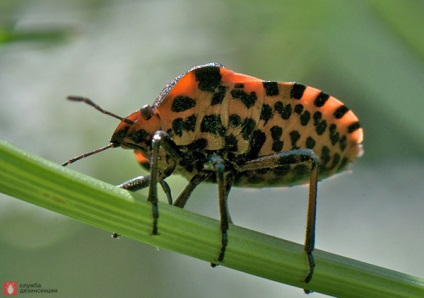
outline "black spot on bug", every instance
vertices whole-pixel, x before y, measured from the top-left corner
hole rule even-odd
[[[234,88],[244,88],[244,84],[242,83],[236,83],[234,86]]]
[[[146,130],[142,129],[135,131],[129,135],[129,138],[135,143],[141,143],[145,142],[148,139],[150,139],[150,135],[149,134]]]
[[[253,184],[258,184],[262,182],[263,180],[261,176],[253,175],[251,176],[249,176],[247,180],[248,180],[248,183]]]
[[[188,151],[202,151],[208,146],[208,142],[207,139],[203,138],[199,138],[199,139],[194,140],[191,144],[187,145]]]
[[[294,99],[298,99],[302,98],[304,92],[306,88],[306,86],[301,84],[295,83],[294,83],[293,87],[290,93],[290,97]]]
[[[314,126],[317,126],[320,121],[322,117],[322,113],[318,111],[314,113],[313,116],[314,122]]]
[[[307,136],[306,143],[306,147],[309,149],[313,149],[316,143],[316,142],[313,138],[309,136],[308,138]]]
[[[299,156],[294,154],[290,154],[279,158],[279,160],[277,162],[278,165],[289,165],[294,164],[299,162]]]
[[[270,130],[272,139],[273,139],[272,150],[276,152],[280,152],[283,148],[284,143],[280,140],[280,138],[283,132],[283,130],[281,127],[277,126],[273,126]]]
[[[255,103],[257,101],[257,97],[255,92],[251,92],[250,94],[247,93],[243,90],[235,89],[231,91],[231,94],[234,99],[238,99],[242,101],[244,105],[248,108],[252,107]]]
[[[196,123],[197,117],[194,115],[187,117],[186,120],[181,119],[183,118],[178,118],[173,121],[172,124],[172,128],[174,132],[176,135],[181,137],[183,133],[183,131],[194,131]]]
[[[339,132],[337,132],[337,126],[335,124],[331,124],[329,127],[330,135],[330,140],[333,146],[334,145],[339,141],[340,135],[339,137]]]
[[[315,98],[314,103],[314,105],[317,107],[322,107],[326,103],[330,96],[327,94],[323,92],[322,92]]]
[[[130,126],[125,126],[124,128],[114,133],[111,140],[112,143],[116,143],[120,144],[122,143],[124,138],[127,136]]]
[[[195,129],[195,128],[197,117],[194,115],[187,117],[185,121],[184,120],[183,129],[186,131],[194,131]]]
[[[192,108],[196,105],[196,101],[193,99],[187,96],[178,96],[176,97],[175,97],[172,103],[171,110],[174,112],[182,112]]]
[[[355,131],[361,127],[359,122],[356,122],[352,123],[352,124],[348,126],[348,133],[351,133]]]
[[[207,159],[199,159],[201,160],[196,159],[195,166],[195,167],[197,171],[198,172],[202,171],[204,168],[205,163],[207,163]],[[202,156],[204,156],[203,154]]]
[[[303,164],[298,164],[300,165],[296,165],[293,170],[294,174],[294,180],[296,180],[304,176],[308,175],[310,170],[309,170],[308,166],[307,166]]]
[[[300,139],[300,133],[296,130],[292,130],[294,131],[291,131],[289,135],[290,135],[290,137],[292,145],[293,148],[297,148],[297,144],[296,146],[297,141]]]
[[[183,124],[184,122],[182,118],[176,118],[172,123],[172,129],[176,135],[181,137],[183,132]]]
[[[241,117],[237,114],[231,114],[229,117],[229,123],[230,127],[234,127],[233,128],[237,127],[241,125]]]
[[[260,151],[262,147],[266,140],[266,136],[265,133],[258,129],[258,130],[253,131],[251,140],[250,141],[250,147],[246,155],[247,160],[252,160],[257,158]]]
[[[256,121],[250,118],[247,118],[242,125],[243,127],[241,132],[244,140],[248,140],[250,138],[251,134],[256,126]]]
[[[333,169],[339,164],[341,157],[338,153],[335,153],[333,157],[333,160],[331,165],[330,168]]]
[[[292,113],[292,106],[289,104],[288,103],[285,107],[284,105],[281,101],[277,101],[274,105],[275,110],[279,113],[282,118],[286,120],[289,119]]]
[[[221,84],[221,79],[222,77],[220,73],[220,69],[219,67],[211,66],[205,66],[207,67],[202,67],[194,70],[195,78],[196,76],[196,81],[198,81],[198,88],[203,91],[212,92]]]
[[[223,136],[225,133],[225,128],[222,123],[221,120],[221,116],[219,115],[206,115],[202,120],[200,127],[201,132],[210,133],[217,135]]]
[[[339,166],[339,169],[343,169],[342,168],[346,167],[346,166],[348,163],[349,162],[347,158],[345,157],[344,157],[341,162]]]
[[[283,132],[283,129],[281,127],[277,126],[273,126],[270,130],[272,139],[275,140],[279,140]]]
[[[318,111],[316,112],[315,112],[313,116],[314,122],[314,126],[316,127],[316,131],[318,135],[322,135],[325,131],[327,127],[327,123],[326,120],[321,120],[322,118],[322,113]]]
[[[279,140],[274,140],[273,144],[272,145],[272,150],[276,152],[281,152],[283,148],[284,144],[284,142]]]
[[[227,155],[227,160],[231,160],[234,164],[241,165],[242,165],[246,162],[246,158],[245,154],[234,154],[231,152],[230,151]]]
[[[281,177],[287,175],[291,170],[291,169],[290,165],[284,165],[282,166],[281,166],[274,168],[274,174]]]
[[[261,112],[260,119],[265,121],[265,122],[269,120],[271,118],[272,114],[272,107],[267,104],[263,104]]]
[[[264,168],[260,169],[257,169],[256,172],[257,173],[261,175],[267,174],[270,170],[270,168]]]
[[[327,126],[327,122],[324,120],[321,121],[320,120],[316,127],[316,131],[318,135],[322,135],[325,131]]]
[[[189,172],[189,173],[193,172],[194,168],[194,163],[191,163],[186,160],[185,161],[184,159],[179,162],[179,165],[185,169],[185,171]]]
[[[344,105],[343,105],[338,108],[337,108],[333,114],[336,119],[339,119],[343,117],[349,110],[349,108],[348,108]]]
[[[302,112],[304,108],[305,107],[301,104],[296,104],[294,108],[294,112],[300,115]]]
[[[228,151],[238,151],[238,142],[236,137],[232,134],[228,136],[225,136],[225,150]]]
[[[346,148],[347,144],[347,138],[346,136],[342,136],[339,141],[340,148],[343,152]]]
[[[221,104],[226,95],[227,87],[223,86],[219,86],[218,89],[218,91],[213,94],[211,101],[211,105],[214,105]]]
[[[309,111],[304,111],[300,116],[300,121],[302,126],[306,126],[309,122],[311,118],[311,115]]]
[[[279,95],[278,83],[277,82],[273,82],[267,81],[268,82],[263,82],[263,84],[266,94],[266,96],[275,96]]]
[[[327,146],[323,146],[322,149],[320,160],[321,160],[321,164],[325,166],[330,160],[330,150]]]

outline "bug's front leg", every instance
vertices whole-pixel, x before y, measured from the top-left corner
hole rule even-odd
[[[150,182],[150,175],[145,175],[147,176],[140,176],[127,181],[122,183],[116,186],[129,191],[137,191],[149,186]],[[169,186],[165,180],[162,179],[158,182],[162,185],[161,186],[167,197],[168,201],[169,204],[172,205],[172,198],[171,191]],[[117,233],[113,232],[111,236],[113,238],[119,238],[121,235]]]
[[[152,205],[152,215],[153,219],[152,234],[154,235],[158,235],[158,221],[159,215],[158,204],[157,185],[162,179],[160,176],[158,165],[159,159],[159,153],[160,148],[163,148],[169,157],[176,162],[183,159],[183,156],[176,145],[171,138],[166,132],[162,131],[158,131],[153,135],[152,142],[152,149],[150,165],[150,174],[149,189],[148,200]],[[165,176],[169,176],[172,172],[173,168],[165,170]],[[165,183],[166,187],[168,185]],[[172,203],[172,201],[168,200]]]
[[[150,175],[145,175],[147,176],[140,176],[127,181],[117,186],[118,187],[131,191],[137,191],[147,187],[150,185]],[[163,179],[162,179],[158,181],[167,197],[168,202],[171,206],[173,204],[171,192],[171,190],[169,186],[165,180]]]
[[[304,282],[308,283],[312,278],[315,266],[315,263],[313,253],[315,242],[316,209],[317,199],[317,192],[318,174],[319,160],[314,151],[310,149],[295,149],[286,152],[282,152],[267,156],[261,157],[251,161],[250,160],[236,170],[241,171],[245,171],[279,167],[279,166],[299,164],[300,163],[308,162],[310,166],[310,174],[309,195],[308,202],[307,223],[305,235],[305,241],[304,248],[307,258],[309,269],[304,281]]]

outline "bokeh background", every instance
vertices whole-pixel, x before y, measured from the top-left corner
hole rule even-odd
[[[323,1],[239,0],[116,1],[96,0],[56,1],[52,0],[12,1],[0,0],[0,138],[57,163],[106,144],[118,122],[85,105],[66,102],[65,97],[71,94],[88,96],[107,109],[124,116],[153,101],[167,83],[193,66],[214,61],[219,62],[234,70],[269,80],[296,81],[322,89],[340,99],[359,116],[365,133],[364,155],[352,165],[351,172],[320,182],[316,248],[410,274],[423,277],[422,257],[424,216],[424,114],[424,2],[417,0]],[[57,289],[62,297],[305,297],[302,290],[221,267],[213,269],[205,262],[123,238],[112,241],[109,233],[1,194],[0,199],[0,282],[39,283],[45,288]],[[308,187],[289,188],[254,190],[233,188],[230,198],[230,210],[236,224],[303,244]],[[115,149],[76,163],[72,168],[115,185],[143,173],[129,151]],[[218,218],[216,185],[202,185],[187,205],[188,210]],[[182,178],[172,177],[169,181],[175,195],[186,185]]]

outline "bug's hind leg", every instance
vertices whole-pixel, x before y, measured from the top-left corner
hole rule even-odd
[[[246,171],[270,168],[274,168],[287,165],[293,165],[307,162],[310,167],[310,172],[309,195],[308,202],[307,223],[305,235],[305,241],[304,248],[307,258],[309,269],[304,281],[304,282],[308,283],[312,278],[315,266],[315,263],[313,253],[315,242],[316,205],[317,203],[317,192],[318,172],[319,160],[313,150],[309,149],[294,149],[286,152],[282,152],[267,156],[261,157],[251,161],[249,161],[239,167],[237,170],[242,172]]]

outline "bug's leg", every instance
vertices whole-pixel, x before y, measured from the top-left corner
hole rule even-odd
[[[140,176],[124,182],[118,185],[117,186],[117,187],[128,190],[129,191],[136,191],[144,188],[148,186],[150,182],[150,176]],[[121,235],[117,233],[113,232],[112,233],[111,237],[115,239],[118,239]]]
[[[315,241],[316,208],[317,200],[318,165],[320,161],[312,149],[295,149],[286,152],[282,152],[267,156],[262,157],[245,163],[236,170],[241,171],[245,171],[269,168],[273,168],[286,165],[292,165],[307,162],[310,164],[310,180],[308,204],[307,221],[304,249],[306,253],[309,269],[307,275],[304,280],[307,284],[311,280],[313,275],[315,264],[313,253]]]
[[[159,151],[161,147],[162,147],[172,160],[176,162],[184,158],[176,145],[171,138],[166,132],[162,131],[157,131],[154,135],[152,139],[152,149],[150,165],[150,178],[148,200],[152,205],[152,214],[153,220],[152,235],[158,235],[158,227],[157,227],[159,215],[158,205],[157,184],[159,182],[162,180],[160,176],[158,165],[159,157]],[[174,169],[173,168],[165,170],[165,177],[170,175]]]
[[[174,206],[181,208],[185,208],[184,207],[189,198],[191,194],[198,185],[211,175],[211,173],[207,172],[201,172],[193,177],[189,182],[188,184],[175,201]]]
[[[163,179],[162,178],[159,182],[164,192],[167,197],[168,203],[170,205],[174,204],[173,203],[171,192],[171,190],[167,182]]]
[[[137,191],[142,189],[150,185],[150,175],[146,175],[148,176],[140,176],[127,181],[117,186],[118,187],[131,191]],[[171,190],[169,186],[165,180],[161,179],[159,182],[163,190],[167,197],[168,202],[171,206],[172,204],[172,199]]]
[[[220,219],[221,241],[221,245],[220,252],[217,259],[218,262],[223,262],[228,241],[227,232],[229,228],[229,223],[231,223],[231,217],[229,213],[228,206],[228,194],[231,188],[232,182],[232,178],[231,174],[225,171],[225,166],[224,162],[221,157],[217,156],[212,156],[211,161],[216,173],[216,178],[218,186],[219,205]],[[211,263],[213,268],[217,264]]]
[[[150,175],[146,175],[148,176],[140,176],[124,182],[118,185],[116,186],[130,191],[137,191],[146,187],[149,186],[150,182]]]
[[[311,167],[310,183],[309,192],[308,206],[307,221],[306,231],[305,242],[304,248],[308,258],[309,271],[304,281],[308,284],[312,278],[315,266],[314,258],[312,253],[314,249],[315,241],[316,220],[317,198],[318,176],[318,159],[314,153],[315,158],[312,162]]]

